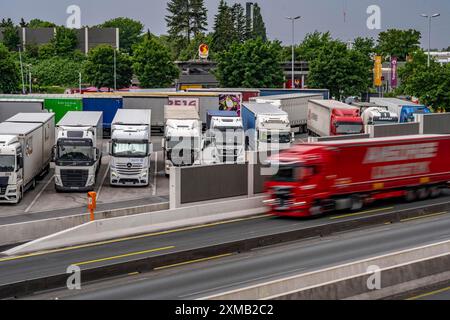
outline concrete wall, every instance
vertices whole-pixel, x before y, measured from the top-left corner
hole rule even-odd
[[[419,134],[419,130],[420,124],[416,122],[412,123],[403,123],[393,124],[379,125],[373,126],[375,125],[370,125],[366,126],[366,133],[370,135],[370,137],[375,138],[388,137],[392,136],[415,135]]]
[[[388,254],[350,263],[267,282],[203,298],[202,300],[243,300],[266,299],[318,299],[322,298],[335,299],[341,299],[368,292],[367,283],[367,278],[375,273],[368,268],[372,266],[378,266],[381,277],[382,289],[393,285],[416,278],[421,278],[429,275],[447,271],[450,259],[450,241],[442,242]]]
[[[255,197],[250,198],[222,201],[224,202],[215,202],[194,206],[162,211],[152,212],[89,222],[76,227],[35,240],[9,250],[3,253],[7,255],[13,255],[75,245],[101,241],[123,237],[181,228],[227,220],[252,216],[266,212],[266,209],[262,202],[264,197]]]
[[[425,114],[415,115],[416,119],[420,124],[419,130],[421,134],[450,134],[450,113],[438,113],[436,114]]]
[[[319,137],[308,137],[308,143],[322,142],[329,141],[352,140],[350,139],[361,139],[370,138],[370,135],[368,134],[357,134],[353,135],[345,135],[339,136]]]
[[[81,224],[89,222],[90,215],[86,213],[86,214],[75,215],[20,223],[5,225],[0,225],[0,246],[26,242],[71,228],[81,225]],[[148,212],[166,210],[169,206],[168,202],[160,203],[136,207],[96,212],[95,216],[98,220],[143,213]]]
[[[225,198],[235,197],[247,195],[248,191],[248,178],[247,171],[248,169],[246,164],[222,164],[224,165],[183,167],[180,171],[181,175],[180,179],[181,189],[181,204]]]

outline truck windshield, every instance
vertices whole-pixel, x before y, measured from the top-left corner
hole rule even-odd
[[[229,128],[221,127],[223,128],[218,128],[215,130],[213,130],[216,145],[241,145],[244,143],[243,138],[244,137],[244,133],[242,128]]]
[[[192,150],[199,149],[200,147],[200,142],[199,138],[193,137],[169,137],[167,141],[167,148],[169,149],[188,150]]]
[[[291,140],[292,136],[290,132],[273,132],[267,131],[269,132],[262,131],[260,135],[260,140],[261,142],[270,143],[277,143],[282,144],[287,143],[291,143]]]
[[[0,172],[14,172],[15,166],[15,156],[11,155],[0,155]]]
[[[316,167],[312,166],[293,165],[280,165],[278,172],[274,175],[272,179],[279,182],[301,182],[317,173]]]
[[[148,144],[144,142],[123,142],[115,141],[114,143],[113,141],[112,151],[112,155],[116,157],[143,157],[147,156],[148,152]]]
[[[337,123],[336,124],[336,133],[339,134],[359,134],[363,132],[363,125],[360,123],[351,123],[339,122]]]
[[[66,141],[58,144],[58,161],[94,161],[94,148],[88,142],[80,141],[79,143]]]

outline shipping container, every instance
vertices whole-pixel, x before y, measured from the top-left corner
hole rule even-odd
[[[266,96],[277,95],[292,94],[296,93],[313,94],[319,94],[323,95],[323,99],[327,100],[331,98],[330,93],[328,89],[284,89],[262,88],[264,89],[259,89],[260,91],[260,95],[261,97]]]
[[[60,95],[58,96],[45,96],[44,101],[44,105],[45,109],[51,112],[55,113],[55,121],[58,122],[64,117],[67,112],[72,111],[83,111],[83,101],[81,97],[75,97],[67,95],[65,96]]]
[[[20,98],[8,98],[0,97],[0,123],[11,117],[19,113],[36,113],[43,112],[44,108],[44,100],[42,99],[24,98],[26,99]]]

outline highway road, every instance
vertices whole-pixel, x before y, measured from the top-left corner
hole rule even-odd
[[[445,287],[437,289],[435,289],[431,291],[425,291],[421,293],[407,299],[408,300],[443,300],[450,301],[450,286],[445,286]]]
[[[169,266],[141,275],[130,275],[103,282],[98,282],[84,286],[79,290],[60,290],[30,297],[32,299],[175,299],[193,299],[254,284],[357,260],[436,242],[450,239],[450,215],[444,215],[427,218],[417,219],[395,224],[354,231],[320,239],[315,239],[274,246],[245,253],[216,258],[205,261],[174,266]],[[439,296],[435,298],[448,297],[445,295]]]
[[[120,262],[130,261],[147,257],[151,257],[219,244],[301,229],[309,227],[356,219],[363,216],[396,211],[407,208],[414,208],[420,206],[450,201],[449,197],[445,197],[426,201],[411,203],[405,203],[397,205],[386,203],[381,207],[375,207],[358,213],[340,214],[329,215],[320,219],[307,220],[289,219],[266,216],[260,216],[180,229],[141,235],[97,243],[14,257],[0,257],[0,284],[4,284],[58,274],[65,273],[68,266],[75,264],[83,269],[109,265]],[[433,214],[442,215],[446,212],[437,212]]]

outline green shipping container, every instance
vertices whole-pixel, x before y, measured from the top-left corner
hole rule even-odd
[[[58,123],[64,116],[68,111],[83,111],[83,103],[81,98],[78,99],[74,98],[46,98],[44,101],[44,108],[50,112],[55,113],[55,122]]]

